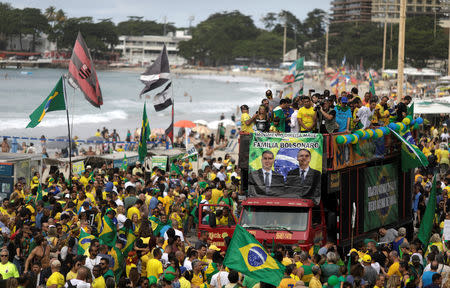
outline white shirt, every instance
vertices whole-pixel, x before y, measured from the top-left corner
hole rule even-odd
[[[86,258],[85,262],[85,266],[91,270],[91,274],[92,273],[93,267],[96,265],[100,264],[101,258],[101,257],[97,255],[96,258],[92,259],[90,257]]]
[[[180,230],[176,229],[174,229],[176,237],[177,236],[179,236],[181,241],[184,242],[184,238],[183,234]],[[168,240],[167,231],[164,234],[164,240]]]
[[[190,259],[186,257],[186,259],[184,261],[183,266],[189,271],[193,270],[192,269],[192,264],[190,260],[188,260]]]
[[[292,113],[291,118],[291,123],[290,121],[291,132],[293,133],[298,133],[299,131],[299,125],[297,120],[298,110],[296,110]]]
[[[124,206],[124,204],[122,200],[121,199],[117,199],[116,201],[115,199],[115,203],[118,205],[116,206]]]
[[[305,169],[301,169],[303,168],[299,167],[299,176],[300,176],[302,175],[302,171],[304,171],[303,179],[301,180],[304,180],[305,179],[307,174],[308,174],[310,168],[309,166]]]
[[[225,271],[221,271],[212,276],[210,286],[216,288],[220,288],[230,283],[228,279],[228,275],[229,273]],[[220,284],[219,286],[218,279],[220,275]]]
[[[91,286],[90,284],[82,280],[76,279],[71,279],[70,281],[72,285],[76,286],[78,288],[90,288]],[[66,283],[64,287],[69,288],[68,283]]]
[[[380,274],[380,267],[381,267],[379,263],[377,262],[373,262],[375,263],[371,263],[371,266],[376,270],[377,274]]]
[[[118,224],[118,229],[120,230],[122,227],[123,229],[124,223],[127,219],[127,217],[126,216],[122,214],[118,214],[117,216]]]
[[[440,135],[442,141],[448,142],[448,140],[450,137],[450,135],[447,133],[442,133],[441,136]]]
[[[226,181],[226,174],[222,173],[223,172],[218,172],[217,174],[217,178],[218,178],[222,181]]]
[[[374,114],[375,110],[370,110],[370,108],[365,106],[362,107],[358,109],[357,115],[364,127],[361,129],[366,129],[370,126],[373,114]]]
[[[268,176],[269,177],[268,184],[269,188],[271,186],[272,172],[272,170],[267,171],[263,169],[262,169],[264,181],[264,185],[266,182],[266,178]],[[269,174],[266,176],[266,173],[270,173]]]

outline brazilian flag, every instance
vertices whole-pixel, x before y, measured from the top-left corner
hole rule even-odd
[[[99,241],[101,245],[106,245],[111,248],[112,247],[114,247],[117,239],[117,229],[116,225],[114,225],[113,221],[106,215],[102,217],[102,222],[101,231],[99,235]]]
[[[116,281],[118,281],[120,279],[121,275],[123,272],[124,257],[122,251],[121,253],[120,249],[114,246],[111,250],[110,253],[114,260],[114,265],[113,270],[115,277]]]
[[[139,146],[138,150],[139,154],[139,160],[142,164],[145,160],[146,155],[147,157],[147,142],[150,136],[150,130],[149,123],[146,111],[146,103],[144,103],[143,117],[142,122],[141,133],[139,141]]]
[[[255,279],[260,279],[264,282],[276,286],[278,286],[284,275],[284,266],[274,259],[255,238],[240,225],[236,225],[236,227],[225,257],[224,265],[229,268],[240,272],[245,275]]]
[[[61,76],[56,85],[51,92],[49,96],[42,102],[38,108],[37,108],[29,115],[30,121],[26,128],[33,128],[37,126],[42,120],[46,114],[48,112],[61,110],[65,110],[66,108],[63,89],[63,80]]]
[[[85,231],[83,228],[81,228],[78,245],[77,254],[80,255],[84,255],[86,250],[88,250],[90,246],[92,240],[96,237],[86,232]]]
[[[123,234],[127,236],[126,237],[127,241],[125,247],[123,247],[122,252],[125,256],[127,256],[129,252],[133,250],[134,245],[136,238],[136,237],[133,230],[132,229],[128,229],[124,227],[120,230],[119,234]]]
[[[159,235],[163,227],[168,225],[171,226],[173,221],[169,220],[165,223],[161,222],[162,221],[158,218],[154,216],[150,216],[149,219],[153,231],[153,235],[154,235],[158,237],[161,235]]]

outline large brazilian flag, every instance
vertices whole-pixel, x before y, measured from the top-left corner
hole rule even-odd
[[[117,228],[116,226],[110,218],[106,215],[104,215],[102,219],[102,224],[101,231],[99,235],[99,241],[101,245],[106,245],[111,248],[112,247],[114,247],[117,239]]]
[[[89,248],[92,240],[96,237],[88,233],[82,228],[81,228],[78,245],[77,254],[80,255],[84,255],[85,253]]]
[[[225,257],[224,265],[229,268],[240,272],[245,275],[255,279],[259,279],[263,282],[277,286],[278,286],[284,275],[284,266],[274,259],[255,238],[240,225],[236,225],[236,227]]]

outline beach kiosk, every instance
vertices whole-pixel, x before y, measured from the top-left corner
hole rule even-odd
[[[33,176],[34,172],[41,172],[42,158],[42,154],[29,154],[7,153],[0,153],[0,199],[8,198],[14,189],[14,185],[19,179],[23,178],[28,186]]]

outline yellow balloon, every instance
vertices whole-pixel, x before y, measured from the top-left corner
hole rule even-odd
[[[373,137],[373,131],[370,129],[366,130],[366,133],[369,134],[369,138]]]
[[[375,132],[377,134],[378,138],[382,137],[383,135],[383,131],[380,129],[376,129]]]
[[[409,118],[404,118],[402,121],[403,124],[405,125],[409,125],[411,121],[410,120]]]

